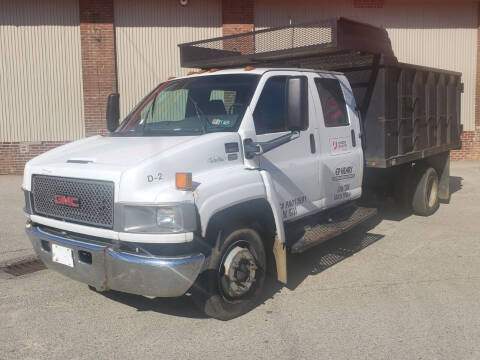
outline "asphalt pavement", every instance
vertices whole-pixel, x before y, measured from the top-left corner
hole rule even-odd
[[[289,258],[290,284],[287,288],[269,280],[263,303],[246,315],[228,322],[206,318],[196,310],[189,296],[172,299],[153,299],[113,292],[97,293],[86,286],[46,269],[16,278],[0,271],[0,359],[281,359],[480,359],[480,162],[452,163],[451,180],[452,197],[449,204],[442,204],[438,212],[427,218],[400,213],[387,203],[378,218],[307,252]],[[31,255],[31,247],[24,232],[23,200],[20,177],[0,176],[0,264]]]

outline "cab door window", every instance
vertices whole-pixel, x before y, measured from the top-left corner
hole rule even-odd
[[[286,84],[287,76],[276,76],[268,79],[265,84],[255,109],[253,116],[256,132],[257,135],[288,131],[286,128]]]
[[[319,96],[323,112],[325,125],[327,127],[333,127],[348,126],[349,124],[345,100],[341,88],[340,83],[337,79],[323,78],[316,78],[315,82]]]

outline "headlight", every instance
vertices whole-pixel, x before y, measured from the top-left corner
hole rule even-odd
[[[156,209],[156,222],[158,227],[166,230],[169,232],[178,232],[183,230],[183,215],[178,207],[165,207]]]
[[[180,204],[173,206],[139,206],[127,205],[123,206],[123,231],[134,233],[175,233],[188,232],[196,230],[196,212],[193,204]]]

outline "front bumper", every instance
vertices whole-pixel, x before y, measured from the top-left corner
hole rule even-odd
[[[52,234],[30,224],[27,224],[26,231],[39,258],[50,268],[73,279],[86,283],[101,291],[110,289],[140,295],[163,297],[173,297],[182,295],[189,290],[202,270],[205,259],[204,255],[200,253],[195,255],[170,257],[145,256],[114,250],[111,245],[80,241],[65,235]],[[72,249],[73,253],[73,268],[56,262],[52,260],[51,243]]]

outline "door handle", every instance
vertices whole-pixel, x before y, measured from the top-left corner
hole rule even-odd
[[[356,147],[356,143],[355,132],[353,128],[351,131],[352,146],[355,147]]]
[[[310,146],[311,152],[313,155],[316,151],[316,146],[315,141],[314,134],[310,134]]]

